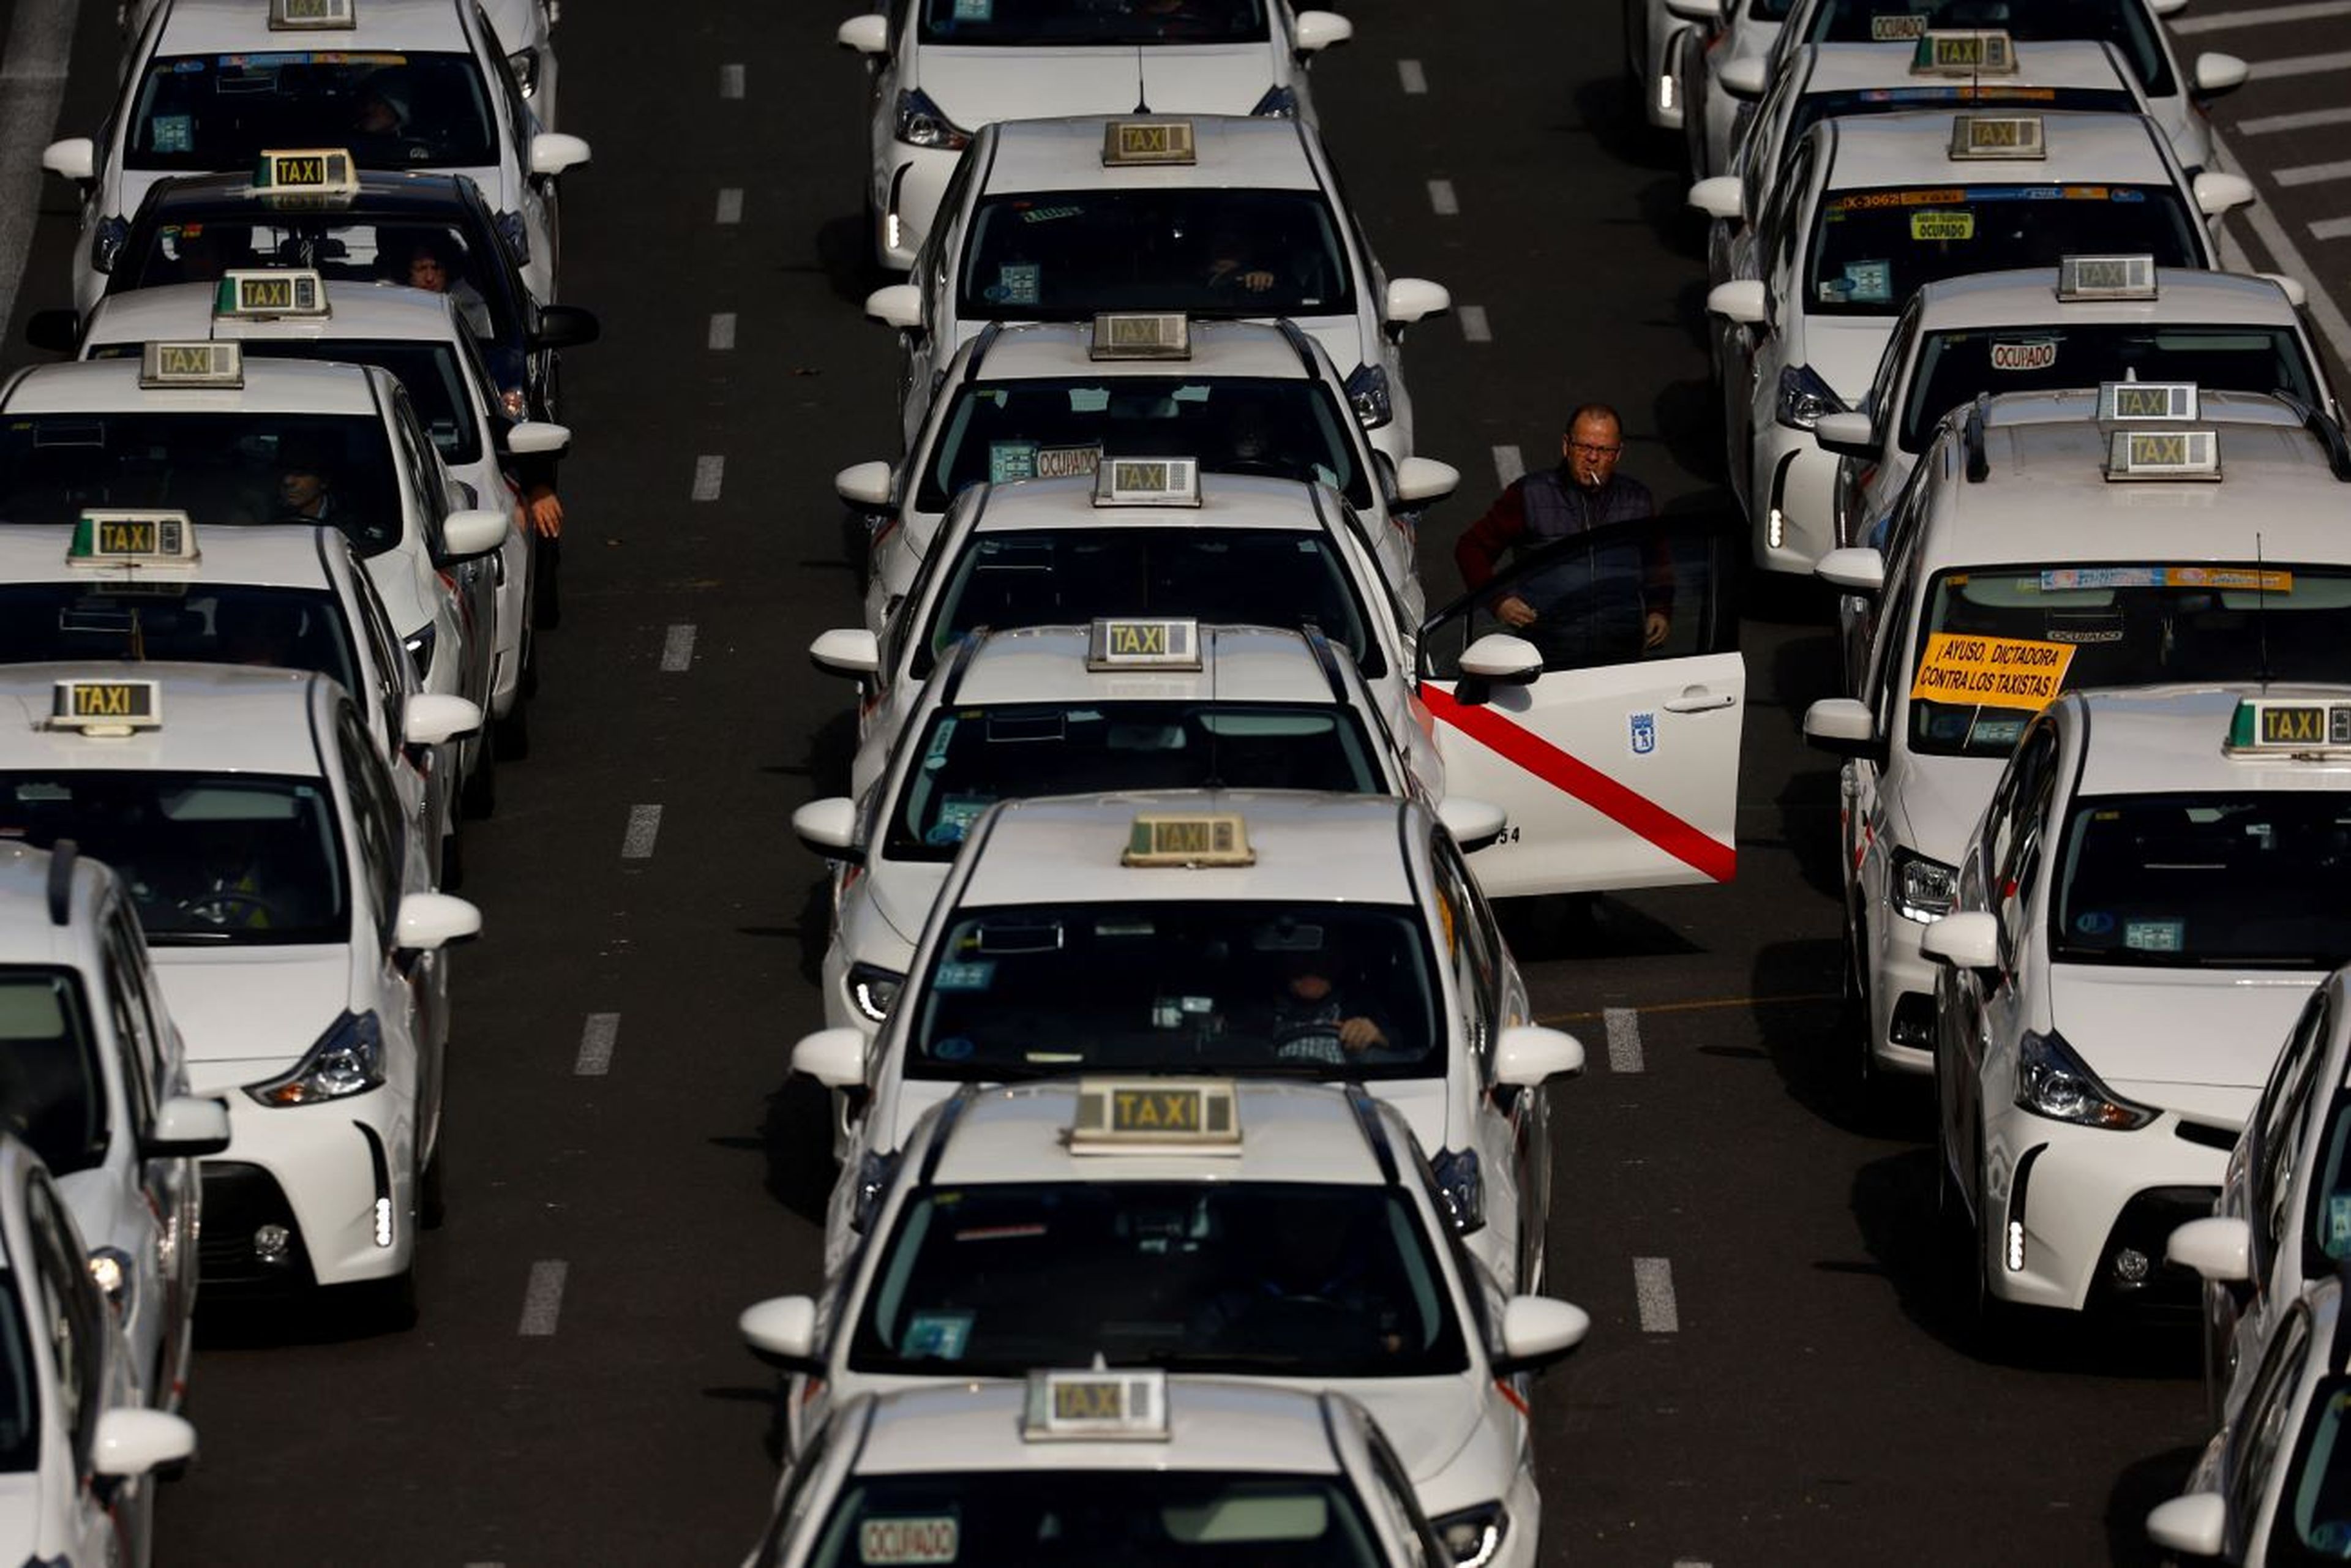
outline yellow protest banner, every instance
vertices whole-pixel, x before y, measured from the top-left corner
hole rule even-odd
[[[1931,635],[1914,678],[1912,700],[2040,710],[2060,695],[2075,648],[2070,644],[2040,641],[1937,632]]]

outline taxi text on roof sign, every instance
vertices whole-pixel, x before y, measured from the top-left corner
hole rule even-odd
[[[1142,165],[1190,165],[1196,162],[1194,126],[1190,120],[1128,120],[1113,121],[1105,126],[1102,163],[1106,167]]]
[[[2099,385],[2098,419],[2114,422],[2192,420],[2199,417],[2200,402],[2198,385],[2193,382],[2106,382]]]
[[[67,556],[70,564],[111,567],[124,565],[192,565],[200,559],[194,528],[185,511],[88,510],[78,517]]]
[[[2235,708],[2224,748],[2227,755],[2351,755],[2351,701],[2281,698],[2246,698]]]
[[[269,0],[268,26],[273,30],[339,29],[354,27],[356,24],[355,0]]]
[[[347,194],[358,191],[358,177],[350,152],[344,149],[314,148],[303,149],[264,150],[258,156],[253,183],[256,190],[266,193]]]
[[[1203,666],[1196,620],[1160,618],[1105,618],[1093,621],[1087,661],[1090,671],[1145,669],[1197,670]]]
[[[2006,31],[1960,31],[1929,30],[1918,38],[1911,68],[1912,74],[1946,76],[2014,75],[2018,68],[2012,40]]]
[[[50,727],[78,730],[89,736],[126,736],[138,729],[158,727],[162,725],[159,684],[152,680],[98,679],[64,679],[55,683]]]
[[[143,344],[139,383],[142,388],[237,388],[243,385],[241,345],[232,342],[196,341],[193,342],[155,341]]]
[[[2112,433],[2105,478],[2114,482],[2151,480],[2217,482],[2221,478],[2216,430],[2205,429],[2179,431],[2121,430]]]
[[[1114,1154],[1123,1152],[1236,1154],[1241,1144],[1236,1089],[1231,1080],[1170,1078],[1116,1079],[1088,1077],[1080,1080],[1069,1145],[1072,1154]]]
[[[2151,254],[2133,255],[2064,256],[2060,260],[2057,296],[2060,301],[2158,298],[2155,258]]]
[[[1141,360],[1188,360],[1191,354],[1187,318],[1181,312],[1152,313],[1107,312],[1095,315],[1089,358],[1095,361]]]
[[[1961,115],[1955,117],[1949,156],[1959,161],[2007,160],[2043,160],[2046,154],[2043,120],[2036,115]]]
[[[1196,507],[1201,505],[1197,458],[1115,458],[1106,455],[1096,463],[1094,503],[1098,506],[1152,506]]]
[[[1249,842],[1245,820],[1238,812],[1143,812],[1134,817],[1121,863],[1134,867],[1248,866],[1256,862],[1255,853]]]
[[[1030,1373],[1021,1434],[1026,1440],[1091,1439],[1165,1440],[1169,1433],[1166,1375],[1163,1369],[1032,1370]]]
[[[214,310],[214,318],[264,319],[289,316],[328,316],[329,312],[326,289],[319,275],[314,269],[256,270],[235,269],[225,273],[216,288]]]

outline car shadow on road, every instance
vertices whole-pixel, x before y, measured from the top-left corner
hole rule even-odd
[[[766,1157],[765,1190],[789,1211],[821,1229],[837,1170],[831,1156],[830,1090],[803,1075],[792,1074],[768,1096],[760,1136]]]
[[[2183,1491],[2201,1453],[2198,1447],[2182,1447],[2137,1461],[2125,1469],[2109,1493],[2105,1519],[2109,1548],[2109,1562],[2118,1568],[2150,1568],[2167,1559],[2146,1536],[2145,1518],[2155,1507]]]
[[[873,261],[864,220],[860,214],[851,214],[825,220],[816,234],[817,259],[835,297],[860,308],[873,290],[899,278],[885,272]]]
[[[1692,955],[1701,950],[1681,932],[1625,903],[1599,894],[1562,894],[1503,899],[1496,903],[1497,918],[1511,951],[1522,965],[1568,958],[1582,960]]]

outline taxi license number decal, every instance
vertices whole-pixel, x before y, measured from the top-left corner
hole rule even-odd
[[[2050,591],[2158,587],[2193,588],[2283,593],[2292,593],[2294,575],[2291,570],[2201,566],[2171,567],[2118,566],[2113,567],[2045,569],[2039,575],[2038,587]]]
[[[954,1516],[867,1519],[859,1527],[859,1558],[862,1564],[903,1564],[951,1563],[956,1562],[959,1542],[959,1522]]]
[[[1924,37],[1928,30],[1928,17],[1922,15],[1896,14],[1876,14],[1870,17],[1870,37],[1873,42],[1915,41]]]
[[[1972,212],[1926,211],[1910,214],[1909,229],[1911,239],[1919,242],[1959,241],[1972,240],[1975,233],[1975,217]]]
[[[1991,368],[1996,371],[2014,372],[2042,371],[2053,367],[2057,361],[2058,346],[2053,339],[2016,342],[1994,342],[1991,349]]]
[[[1911,699],[2040,710],[2063,692],[2065,674],[2076,649],[2072,645],[2052,642],[1937,632],[1931,636],[1914,679]]]
[[[1115,1133],[1158,1131],[1200,1132],[1203,1126],[1201,1092],[1195,1089],[1134,1089],[1113,1091],[1111,1106],[1111,1130]]]

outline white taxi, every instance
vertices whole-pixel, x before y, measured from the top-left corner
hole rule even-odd
[[[1822,415],[1848,411],[1865,393],[1904,303],[1924,283],[1961,274],[2057,263],[2065,254],[2150,254],[2161,267],[2211,268],[2216,259],[2204,220],[2252,199],[2252,187],[2239,176],[2204,173],[2189,183],[2149,118],[2095,113],[2000,114],[1921,111],[1822,121],[1799,141],[1766,205],[1732,242],[1731,278],[1709,293],[1733,486],[1753,529],[1753,560],[1769,570],[1806,571],[1832,546],[1836,460],[1818,446],[1813,432]],[[1691,196],[1717,217],[1748,220],[1740,193],[1711,182],[1694,188]]]
[[[256,169],[256,183],[320,187],[319,172],[350,175],[357,167],[449,171],[472,178],[493,204],[501,233],[538,300],[557,298],[557,176],[590,157],[585,141],[541,129],[477,6],[459,0],[165,0],[132,50],[120,91],[99,140],[68,137],[44,151],[43,168],[77,183],[81,198],[81,245],[75,261],[75,305],[86,312],[104,290],[106,268],[148,190],[166,175]]]
[[[473,605],[472,624],[496,624],[486,706],[506,735],[521,736],[525,675],[531,655],[532,543],[517,509],[518,488],[501,465],[514,457],[551,459],[569,449],[570,432],[559,424],[509,418],[455,297],[394,285],[329,284],[313,270],[237,271],[218,284],[189,283],[142,288],[102,298],[88,318],[78,353],[83,359],[137,358],[150,340],[237,342],[250,358],[337,361],[381,366],[393,373],[450,473],[477,507],[507,510],[517,518],[495,556],[456,566],[454,573]],[[493,768],[496,747],[476,765]]]
[[[228,1098],[233,1137],[223,1157],[204,1161],[201,1263],[206,1292],[284,1291],[308,1285],[378,1281],[396,1312],[411,1285],[417,1218],[429,1213],[449,1016],[445,947],[478,933],[481,915],[471,904],[432,891],[421,823],[407,810],[354,698],[318,674],[226,665],[114,663],[0,668],[0,700],[19,720],[0,733],[0,797],[18,834],[37,845],[69,839],[115,868],[128,888],[187,1051],[190,1086]],[[406,743],[433,744],[482,720],[478,708],[457,698],[419,696],[406,705]]]
[[[1364,1407],[1346,1396],[1178,1375],[1149,1368],[1032,1370],[1025,1381],[917,1387],[844,1401],[807,1441],[779,1484],[770,1527],[744,1568],[850,1568],[895,1563],[1029,1562],[1068,1542],[1111,1557],[1202,1551],[1245,1559],[1260,1551],[1301,1554],[1328,1568],[1435,1568],[1456,1555],[1427,1521],[1391,1441]]]
[[[1724,80],[1726,74],[1744,84],[1751,73],[1762,69],[1784,26],[1792,0],[1666,0],[1675,16],[1694,24],[1681,35],[1677,62],[1680,125],[1692,178],[1703,180],[1726,170],[1741,125],[1748,116],[1745,101],[1753,92],[1734,93]],[[1706,14],[1719,6],[1719,14],[1710,20]]]
[[[870,68],[867,212],[876,261],[885,268],[907,271],[933,223],[957,158],[977,128],[1000,120],[1126,112],[1140,100],[1156,113],[1213,113],[1312,120],[1305,67],[1318,51],[1353,37],[1353,23],[1331,10],[1293,11],[1287,0],[1135,0],[1114,5],[1076,6],[1028,0],[902,0],[841,24],[836,40],[864,57]]]
[[[1345,392],[1375,447],[1398,463],[1414,452],[1411,406],[1404,381],[1399,341],[1406,326],[1451,308],[1448,291],[1425,279],[1386,277],[1344,203],[1319,138],[1304,121],[1203,115],[1164,119],[1089,117],[1000,122],[979,130],[957,166],[908,282],[880,288],[866,300],[867,314],[899,330],[904,356],[900,404],[909,447],[955,351],[991,321],[1090,320],[1102,311],[1174,311],[1254,319],[1290,319],[1316,338],[1345,373]]]
[[[11,1351],[6,1423],[0,1423],[0,1553],[24,1563],[106,1563],[144,1568],[152,1561],[153,1471],[191,1459],[197,1447],[194,1429],[177,1415],[144,1407],[125,1344],[83,1253],[83,1240],[57,1188],[35,1155],[13,1136],[0,1132],[0,1339]]]
[[[899,1176],[879,1200],[874,1237],[818,1301],[802,1295],[763,1301],[742,1314],[747,1341],[792,1375],[782,1401],[795,1454],[839,1402],[923,1385],[1026,1378],[1037,1365],[1137,1366],[1336,1393],[1358,1400],[1393,1438],[1416,1494],[1457,1562],[1524,1568],[1540,1561],[1541,1515],[1523,1375],[1570,1352],[1589,1329],[1585,1312],[1554,1299],[1507,1295],[1454,1238],[1405,1119],[1362,1090],[1197,1078],[1089,1079],[960,1091],[914,1129]]]
[[[2351,926],[2338,893],[2351,853],[2351,688],[2275,682],[2066,692],[2028,726],[1959,863],[1953,912],[1926,929],[1921,950],[1940,967],[1935,1034],[1940,1182],[1962,1218],[1976,1301],[1991,1327],[2010,1302],[2074,1312],[2189,1298],[2195,1275],[2165,1260],[2167,1240],[2183,1221],[2210,1213],[2233,1145],[2288,1030],[2317,984],[2351,954]]]
[[[192,1352],[201,1195],[194,1159],[225,1150],[231,1133],[226,1105],[187,1094],[183,1046],[163,999],[125,888],[108,868],[65,843],[52,854],[19,842],[0,844],[0,1092],[16,1133],[46,1164],[90,1250],[90,1266],[123,1331],[128,1374],[149,1406],[176,1412],[184,1395]]]
[[[74,524],[86,510],[183,509],[200,526],[280,523],[340,527],[363,559],[425,690],[488,708],[494,644],[488,583],[471,598],[450,588],[441,574],[500,549],[513,528],[507,510],[475,507],[451,477],[398,379],[381,368],[245,358],[240,343],[200,341],[147,343],[137,359],[43,365],[21,372],[0,390],[0,507],[13,522]],[[469,778],[487,759],[479,737],[460,747],[455,789],[481,789]]]
[[[1108,313],[1088,322],[989,326],[956,354],[901,466],[869,461],[840,471],[835,489],[866,518],[871,536],[865,624],[878,633],[907,591],[953,497],[976,482],[1093,474],[1102,453],[1191,453],[1207,472],[1257,473],[1329,484],[1382,538],[1392,527],[1405,535],[1383,562],[1391,570],[1412,573],[1410,514],[1452,492],[1461,476],[1451,465],[1416,455],[1396,463],[1373,449],[1349,410],[1343,379],[1322,346],[1290,322],[1193,321],[1182,316]]]
[[[1823,578],[1866,597],[1870,611],[1855,631],[1865,657],[1853,697],[1816,701],[1802,720],[1811,743],[1843,758],[1840,840],[1845,892],[1846,984],[1858,1020],[1856,1057],[1865,1082],[1882,1071],[1924,1074],[1934,1066],[1936,971],[1919,952],[1920,934],[1951,907],[1964,845],[2028,719],[2065,688],[2256,678],[2266,667],[2285,679],[2331,678],[2340,668],[2338,638],[2351,634],[2351,543],[2340,527],[2351,453],[2339,469],[2330,445],[2274,399],[2119,382],[2102,391],[1999,397],[1951,417],[1923,455],[1883,557],[1869,546],[1832,552],[1821,564]],[[2175,449],[2189,410],[2199,415],[2185,454]]]

